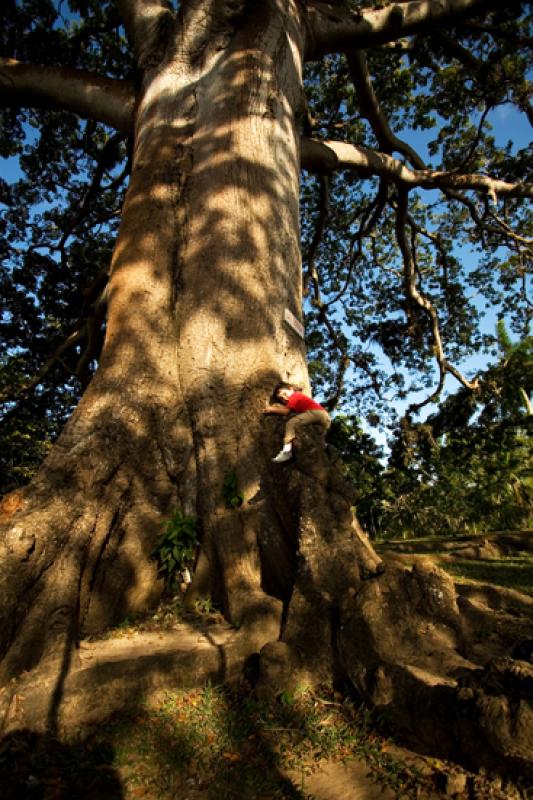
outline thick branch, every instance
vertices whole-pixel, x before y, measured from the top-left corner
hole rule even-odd
[[[0,105],[20,108],[27,107],[40,107],[70,111],[82,117],[100,121],[128,135],[133,127],[133,114],[135,98],[133,83],[126,80],[117,80],[70,68],[42,66],[21,63],[12,59],[0,58]]]
[[[361,112],[370,124],[379,144],[380,149],[385,153],[390,154],[396,151],[404,155],[415,169],[424,169],[425,165],[421,158],[412,147],[395,136],[381,107],[374,90],[368,68],[366,57],[363,51],[360,50],[345,54]]]
[[[470,190],[485,193],[495,202],[497,196],[524,197],[533,197],[533,183],[510,183],[481,174],[460,174],[443,171],[435,171],[427,169],[412,170],[402,162],[387,155],[361,146],[329,140],[321,141],[302,138],[301,146],[302,166],[312,172],[329,173],[338,169],[348,169],[364,176],[379,176],[389,179],[398,185],[407,188],[420,187],[430,189]]]
[[[241,28],[241,21],[246,13],[249,3],[243,0],[184,0],[180,6],[179,16],[181,24],[180,33],[180,49],[183,56],[193,64],[207,63],[210,58],[215,57],[226,48],[237,30]]]
[[[170,32],[175,24],[175,15],[168,2],[164,0],[116,0],[129,39],[132,44],[138,66],[142,69],[149,67],[154,56],[159,63],[164,53]]]
[[[481,13],[496,5],[495,0],[414,0],[410,2],[390,3],[378,10],[369,9],[353,11],[316,0],[307,0],[308,18],[308,38],[306,52],[307,59],[312,60],[326,53],[363,49],[374,45],[396,40],[408,35],[436,29],[446,24],[455,23],[462,18]]]

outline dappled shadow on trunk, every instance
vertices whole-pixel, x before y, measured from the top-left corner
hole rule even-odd
[[[364,581],[374,579],[381,573],[382,563],[358,523],[354,513],[354,489],[343,476],[342,464],[333,448],[326,447],[322,433],[311,426],[300,433],[294,445],[294,458],[284,465],[270,464],[265,478],[267,486],[292,547],[294,570],[287,578],[284,597],[286,608],[281,640],[298,651],[301,668],[300,680],[305,683],[330,682],[337,674],[337,654],[336,635],[339,622],[339,610],[342,599],[347,592],[356,592]],[[264,435],[272,438],[273,431],[280,438],[280,422],[268,421]]]
[[[227,615],[239,625],[245,616],[269,618],[269,637],[279,623],[281,605],[261,588],[261,560],[257,543],[260,527],[279,528],[275,515],[250,506],[228,515],[220,491],[226,474],[233,471],[247,498],[257,493],[264,462],[259,443],[260,409],[274,382],[284,377],[306,382],[304,343],[282,322],[285,307],[301,317],[301,269],[298,236],[299,133],[298,119],[301,103],[301,38],[295,9],[267,3],[243,25],[229,47],[201,65],[191,65],[174,50],[146,72],[138,107],[133,168],[108,285],[106,339],[98,371],[59,440],[32,484],[19,492],[10,518],[2,520],[0,591],[3,601],[0,617],[0,676],[6,680],[62,649],[74,625],[76,640],[155,603],[163,588],[150,557],[166,517],[177,507],[197,516],[207,569],[207,591],[221,596]]]

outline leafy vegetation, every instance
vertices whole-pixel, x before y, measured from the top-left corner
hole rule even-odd
[[[330,439],[339,449],[347,466],[348,475],[359,491],[357,512],[370,534],[376,538],[418,537],[422,535],[444,536],[527,527],[533,522],[533,475],[532,448],[533,418],[527,400],[533,390],[533,340],[529,337],[512,345],[507,337],[504,326],[500,325],[498,333],[501,352],[499,361],[479,376],[480,385],[475,394],[463,388],[442,402],[437,412],[429,416],[424,423],[413,423],[405,416],[396,429],[387,463],[383,453],[361,429],[355,418],[342,417],[335,420]]]
[[[164,579],[169,588],[186,569],[192,568],[197,544],[198,534],[196,521],[192,516],[186,515],[179,509],[175,509],[166,523],[164,532],[153,554],[158,563],[159,573]]]
[[[226,508],[234,509],[240,507],[245,499],[243,493],[239,490],[237,482],[237,477],[234,472],[230,472],[225,475],[222,490],[222,495],[225,502]]]

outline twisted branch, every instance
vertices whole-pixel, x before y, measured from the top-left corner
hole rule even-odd
[[[437,313],[432,303],[418,288],[416,274],[416,261],[406,233],[406,227],[408,220],[408,192],[400,189],[398,196],[395,231],[399,247],[402,254],[404,269],[404,280],[407,298],[424,311],[429,320],[435,355],[439,371],[439,381],[436,389],[425,399],[419,403],[410,405],[407,413],[412,413],[419,410],[432,401],[441,393],[445,381],[446,373],[450,373],[466,388],[474,392],[478,387],[477,379],[471,382],[463,376],[461,372],[448,362],[445,355],[440,332],[440,327]]]
[[[349,169],[364,177],[375,175],[390,179],[401,188],[407,189],[418,187],[429,189],[454,190],[470,190],[486,194],[496,203],[498,196],[521,197],[533,197],[533,183],[510,183],[480,173],[460,174],[455,172],[424,169],[411,169],[404,163],[386,154],[358,145],[329,140],[322,141],[303,138],[301,143],[302,149],[302,165],[309,171],[326,174],[338,169]]]
[[[381,151],[389,155],[396,151],[404,155],[411,165],[416,169],[425,169],[425,164],[419,155],[410,145],[396,137],[392,130],[376,96],[369,71],[366,56],[362,50],[346,53],[346,56],[351,78],[355,89],[361,113],[368,120],[377,139]]]

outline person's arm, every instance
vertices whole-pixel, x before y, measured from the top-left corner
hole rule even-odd
[[[263,410],[263,414],[271,414],[286,415],[290,413],[290,409],[284,405],[278,404],[271,405],[267,405]]]

